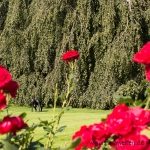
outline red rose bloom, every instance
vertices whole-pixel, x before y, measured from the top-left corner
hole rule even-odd
[[[133,61],[138,63],[146,65],[146,64],[150,64],[150,42],[147,42],[142,48],[141,50],[134,55]]]
[[[92,141],[92,134],[91,130],[92,126],[86,127],[88,126],[82,126],[80,130],[75,133],[72,138],[73,139],[80,137],[81,138],[81,142],[80,143],[75,149],[76,150],[82,150],[83,147],[93,148],[95,146],[93,142]]]
[[[67,63],[73,60],[74,61],[76,59],[78,59],[79,55],[78,51],[72,50],[71,50],[67,51],[67,52],[63,54],[62,59],[66,61]]]
[[[82,126],[80,130],[76,132],[74,136],[71,138],[74,139],[78,137],[81,137],[81,143],[74,149],[77,150],[82,150],[83,147],[92,148],[100,148],[102,144],[106,139],[110,137],[110,133],[108,132],[106,127],[104,123],[103,122],[101,123],[88,126],[90,127],[84,126]]]
[[[28,125],[25,123],[24,122],[22,118],[20,117],[13,117],[8,116],[4,117],[4,118],[0,123],[0,134],[5,134],[9,132],[12,132],[14,136],[15,134],[16,136],[16,133],[17,131],[27,127]]]
[[[146,76],[147,80],[149,80],[150,82],[150,42],[147,42],[142,48],[141,50],[134,55],[133,61],[138,63],[146,65],[145,66]]]
[[[10,93],[11,97],[15,98],[17,94],[17,90],[19,86],[17,82],[12,80],[12,76],[11,75],[4,67],[0,65],[0,86],[1,92],[5,92]]]
[[[131,109],[126,105],[124,104],[120,104],[118,105],[113,109],[113,113],[116,113],[125,112]]]
[[[6,95],[5,97],[4,93],[0,92],[0,110],[4,109],[6,106]]]
[[[94,124],[91,129],[92,136],[92,140],[91,143],[94,142],[92,143],[96,146],[94,147],[100,148],[103,143],[106,139],[110,137],[110,133],[108,132],[106,127],[104,123],[102,122],[98,124]]]
[[[11,75],[4,67],[0,65],[0,88],[1,88],[6,84],[12,79]]]
[[[133,149],[138,150],[148,150],[146,149],[150,147],[149,146],[148,141],[149,141],[148,137],[144,135],[139,135],[129,134],[125,136],[123,136],[121,137],[116,139],[113,143],[110,144],[111,146],[116,148],[118,150],[135,150]]]
[[[131,108],[129,111],[134,115],[133,120],[133,128],[134,126],[137,130],[138,129],[142,130],[147,128],[149,126],[147,126],[150,122],[150,111],[149,110],[145,110],[141,108],[137,107],[133,107],[135,108]]]
[[[19,86],[17,82],[12,80],[9,82],[4,86],[3,85],[3,90],[9,93],[10,93],[11,97],[15,98],[17,94],[17,90]]]
[[[11,121],[13,125],[12,132],[15,136],[16,132],[17,131],[18,131],[22,129],[27,127],[27,126],[26,122],[25,124],[22,118],[20,117],[13,117],[12,116]]]
[[[11,132],[12,128],[12,125],[11,120],[9,116],[8,116],[4,117],[5,118],[1,121],[3,122],[0,122],[0,134],[7,134],[5,133]]]
[[[116,106],[111,114],[109,115],[108,116],[106,120],[107,128],[109,132],[117,136],[118,135],[124,135],[130,132],[131,132],[132,129],[133,115],[132,113],[128,111],[130,109],[125,105],[121,104],[117,106]]]

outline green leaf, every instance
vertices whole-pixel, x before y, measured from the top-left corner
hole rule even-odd
[[[146,90],[149,94],[150,92],[150,88],[149,86]]]
[[[73,140],[71,145],[70,148],[74,148],[73,149],[77,147],[80,143],[81,142],[81,138],[75,138],[77,139]]]
[[[66,94],[61,94],[59,97],[59,98],[64,99],[66,98]]]
[[[147,82],[146,78],[145,80],[142,80],[140,84],[140,86],[144,87],[147,83]]]
[[[2,149],[3,145],[1,141],[0,144],[0,149]]]
[[[44,145],[43,144],[37,141],[34,142],[31,142],[28,148],[28,150],[35,150],[36,149],[37,150],[37,149],[39,150],[40,149],[40,150],[46,150],[46,149],[44,149]],[[47,150],[48,150],[48,149]]]
[[[101,120],[102,122],[106,121],[106,118],[102,118]]]
[[[137,106],[141,107],[145,105],[146,101],[144,100],[145,101],[141,100],[138,100],[134,102],[134,105]]]
[[[68,126],[64,125],[66,126],[61,126],[57,131],[57,132],[61,132]]]
[[[23,120],[27,115],[24,111],[23,113],[18,116],[21,117]]]
[[[49,126],[55,122],[55,121],[48,122],[47,120],[42,121],[39,117],[38,119],[40,120],[40,124],[38,126],[40,127],[45,126]]]
[[[70,88],[70,92],[76,89],[76,86],[74,85],[73,84]]]
[[[6,150],[18,150],[18,148],[14,145],[10,143],[7,141],[5,141],[4,144],[3,149]]]
[[[46,119],[45,121],[41,121],[40,124],[47,125],[48,125],[48,121]]]
[[[27,131],[33,131],[38,127],[40,127],[40,124],[32,124],[32,126],[31,126],[25,129],[27,129]]]
[[[49,133],[53,130],[52,129],[46,126],[42,128],[44,129],[44,130]]]
[[[121,97],[119,101],[120,104],[132,103],[133,105],[134,101],[131,97]]]

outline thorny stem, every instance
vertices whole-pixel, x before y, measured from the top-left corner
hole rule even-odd
[[[58,98],[58,89],[57,89],[57,83],[55,88],[55,93],[54,93],[54,108],[53,108],[53,119],[52,119],[53,124],[52,124],[52,130],[49,132],[49,134],[48,134],[48,139],[46,145],[45,145],[46,149],[50,146],[51,147],[53,142],[53,136],[54,136],[53,130],[54,130],[55,121],[57,117],[55,117],[55,111],[56,111],[56,102],[57,102],[57,98]],[[52,140],[51,137],[52,137]],[[60,115],[60,114],[59,114]],[[54,121],[54,122],[53,122]]]
[[[150,104],[150,95],[147,100],[146,105],[144,109],[148,109]]]
[[[56,108],[56,103],[58,98],[58,94],[57,83],[56,85],[56,89],[54,95],[54,102],[53,115],[53,119],[54,121],[54,117]]]
[[[71,91],[70,92],[70,87],[73,80],[74,79],[70,78],[66,77],[67,85],[67,90],[66,94],[65,99],[62,105],[62,109],[60,113],[54,118],[56,106],[57,98],[58,100],[58,94],[57,85],[56,83],[56,88],[54,96],[54,104],[53,115],[53,119],[54,123],[52,125],[52,129],[50,133],[48,134],[48,138],[45,148],[46,146],[46,149],[50,147],[51,148],[53,144],[53,139],[57,131],[60,121],[61,118],[63,114],[66,107],[68,107],[71,101],[70,99],[68,102],[68,98]],[[75,62],[70,62],[69,65],[71,69],[70,74],[73,74],[74,72],[74,66],[75,68],[74,63]],[[55,128],[55,124],[56,122],[56,126]],[[57,118],[57,123],[56,121]]]
[[[66,100],[67,100],[70,93],[70,87],[71,79],[67,79],[67,89]]]

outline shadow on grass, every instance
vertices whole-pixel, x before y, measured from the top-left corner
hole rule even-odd
[[[42,110],[42,112],[48,112],[50,110]]]
[[[61,148],[57,147],[59,148],[53,148],[53,150],[59,150]]]
[[[31,112],[38,112],[36,113],[48,112],[50,110],[42,110],[42,112],[40,111],[32,111],[31,109]]]

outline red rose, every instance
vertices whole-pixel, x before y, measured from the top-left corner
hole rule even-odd
[[[138,63],[143,64],[145,65],[146,77],[150,82],[150,42],[147,42],[142,48],[141,50],[137,52],[134,56],[133,61]]]
[[[146,64],[150,64],[150,42],[147,42],[142,48],[142,49],[135,54],[133,60],[135,62],[146,65]]]
[[[129,134],[125,136],[123,136],[121,137],[116,139],[115,141],[110,144],[111,146],[116,148],[118,150],[135,150],[133,149],[138,150],[147,150],[147,149],[149,146],[148,141],[149,141],[148,137],[144,135],[139,135]]]
[[[133,115],[132,113],[128,111],[130,109],[125,105],[121,104],[117,106],[116,106],[111,114],[109,115],[108,116],[106,120],[107,128],[109,132],[115,135],[124,135],[132,131]]]
[[[11,75],[4,67],[0,65],[0,88],[1,88],[6,84],[12,79]]]
[[[92,143],[96,146],[94,147],[100,148],[103,143],[106,139],[110,137],[110,133],[108,132],[106,127],[104,123],[102,122],[103,123],[95,124],[93,125],[91,129],[92,135],[92,139],[91,143],[94,142]]]
[[[14,136],[15,134],[16,136],[16,133],[17,131],[27,127],[28,125],[25,123],[24,122],[22,118],[20,117],[13,117],[8,116],[4,117],[4,118],[0,123],[0,134],[5,134],[9,132],[12,132]]]
[[[0,65],[0,89],[4,91],[3,92],[11,93],[9,94],[14,98],[15,98],[17,94],[17,90],[19,86],[17,82],[12,80],[12,76],[11,75],[4,67]]]
[[[13,125],[12,132],[15,136],[16,132],[16,131],[20,130],[27,127],[27,126],[26,122],[25,124],[22,118],[20,117],[13,117],[12,116],[11,121]]]
[[[0,92],[0,110],[4,109],[6,106],[6,95],[5,97],[4,93]]]
[[[3,85],[3,90],[9,93],[10,93],[10,95],[14,98],[15,98],[17,94],[17,90],[19,86],[17,82],[12,80],[9,82],[4,86]]]
[[[91,127],[93,126],[86,127],[88,126],[82,126],[79,131],[78,131],[73,135],[72,139],[74,139],[80,137],[81,137],[81,141],[79,145],[74,149],[77,150],[82,150],[83,147],[87,147],[90,148],[94,147],[93,143],[91,142],[92,140],[92,136]]]
[[[146,129],[148,124],[150,123],[150,111],[149,110],[145,110],[141,108],[137,107],[133,107],[135,108],[131,108],[129,111],[134,115],[133,120],[133,128],[134,126],[137,130],[139,128],[141,130]]]
[[[101,123],[88,126],[90,127],[84,126],[82,126],[80,130],[76,132],[72,139],[74,139],[78,137],[81,137],[81,143],[77,146],[75,150],[82,150],[83,147],[92,148],[100,148],[103,143],[106,139],[110,137],[110,133],[108,132],[106,127],[104,123],[103,122]]]
[[[67,63],[73,60],[74,61],[76,59],[78,59],[79,55],[78,51],[72,50],[71,50],[67,51],[67,52],[63,54],[62,59],[66,61]]]
[[[145,72],[147,80],[150,81],[150,64],[146,64],[148,65],[145,65],[145,69],[146,73]]]
[[[116,113],[125,112],[131,109],[126,105],[124,104],[120,104],[118,105],[113,109],[113,113]]]
[[[11,120],[9,116],[8,116],[4,117],[5,118],[1,121],[3,122],[0,122],[0,134],[7,134],[5,133],[11,132],[12,128],[12,125]]]

